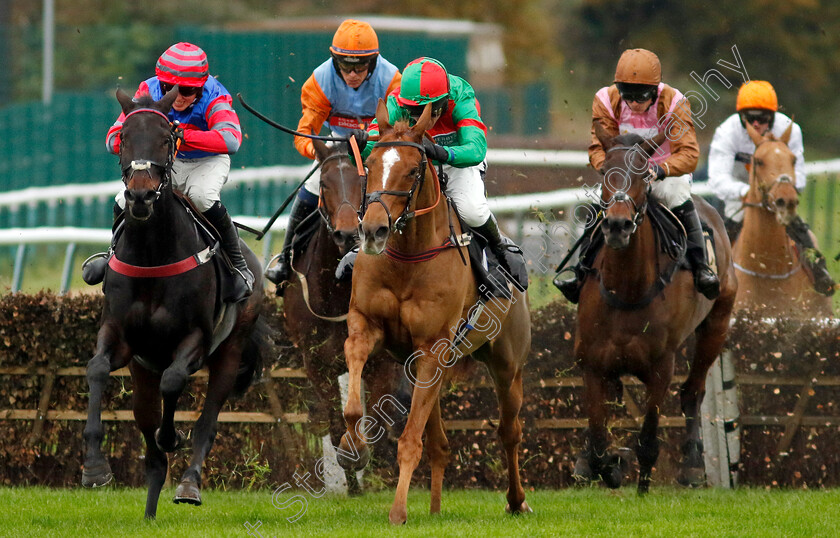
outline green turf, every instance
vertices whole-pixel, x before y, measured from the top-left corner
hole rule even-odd
[[[803,536],[835,536],[840,519],[836,507],[840,501],[840,490],[816,491],[743,489],[735,491],[713,490],[684,490],[661,486],[642,499],[629,487],[614,491],[596,487],[578,490],[528,492],[528,500],[535,512],[527,516],[512,517],[503,513],[504,495],[496,491],[444,491],[441,515],[428,515],[429,491],[413,490],[409,497],[409,521],[406,527],[392,528],[386,519],[394,492],[384,491],[357,498],[307,496],[309,505],[301,518],[293,523],[286,520],[296,509],[279,510],[271,504],[271,492],[205,491],[203,506],[174,505],[169,501],[173,490],[164,490],[155,522],[141,519],[145,492],[139,489],[63,490],[40,488],[0,488],[0,536],[249,536],[244,523],[260,524],[253,536],[380,536],[608,536],[612,537],[653,536],[747,536],[754,537]],[[277,499],[281,502],[292,497],[288,492]]]

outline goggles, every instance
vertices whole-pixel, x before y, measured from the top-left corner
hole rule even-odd
[[[191,86],[179,86],[178,91],[180,95],[185,97],[189,97],[193,96],[197,94],[200,88]],[[174,86],[174,85],[162,82],[160,84],[163,94],[167,94]]]
[[[773,118],[774,114],[772,111],[766,110],[744,110],[740,112],[743,122],[750,123],[757,122],[761,124],[769,124]]]
[[[622,99],[627,102],[635,102],[642,103],[654,99],[657,95],[657,88],[653,88],[638,90],[640,89],[635,89],[631,90],[627,89],[619,89],[619,92]]]
[[[433,102],[431,108],[431,116],[433,117],[441,115],[445,110],[447,106],[448,100],[446,97]],[[423,105],[406,105],[405,107],[410,117],[416,122],[420,117],[425,109],[425,104]]]
[[[369,68],[369,64],[367,62],[357,63],[351,63],[340,61],[338,61],[338,67],[342,73],[349,74],[353,72],[359,74],[366,72]]]

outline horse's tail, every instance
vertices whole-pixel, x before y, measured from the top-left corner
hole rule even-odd
[[[259,316],[248,339],[243,348],[240,366],[233,389],[233,397],[241,397],[245,392],[258,378],[262,371],[263,366],[271,351],[270,338],[273,331],[263,316]]]

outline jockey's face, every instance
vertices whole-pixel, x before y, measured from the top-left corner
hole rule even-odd
[[[633,113],[644,113],[653,102],[652,98],[642,102],[630,101],[624,101],[626,103]]]
[[[183,111],[192,104],[196,99],[197,95],[185,96],[179,93],[178,96],[173,104],[173,109],[179,112]]]

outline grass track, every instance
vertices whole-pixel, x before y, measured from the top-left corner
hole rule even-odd
[[[602,536],[619,537],[678,536],[682,537],[705,536],[725,537],[836,536],[840,516],[835,508],[840,502],[840,490],[819,491],[742,489],[737,491],[703,490],[691,491],[660,486],[644,499],[637,496],[631,487],[612,492],[602,488],[530,492],[527,499],[536,512],[529,516],[511,517],[503,514],[504,495],[496,491],[444,491],[441,516],[428,515],[429,491],[413,491],[409,497],[409,525],[392,529],[386,518],[394,492],[384,491],[353,499],[325,496],[316,500],[310,496],[306,513],[295,524],[286,521],[297,509],[277,510],[271,503],[271,492],[205,491],[203,507],[171,504],[172,489],[163,492],[156,522],[142,520],[144,489],[63,490],[38,488],[0,488],[0,536],[203,536],[249,536],[244,524],[262,522],[257,531],[262,537],[311,536],[459,536]],[[289,492],[278,499],[284,502],[292,496]]]

